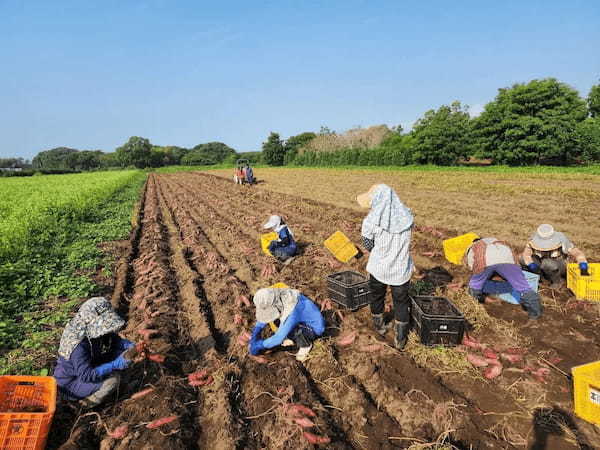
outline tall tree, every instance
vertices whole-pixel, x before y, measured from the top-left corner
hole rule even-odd
[[[474,126],[477,146],[482,156],[492,158],[494,162],[515,165],[524,165],[546,163],[566,163],[578,156],[577,134],[576,125],[587,117],[587,111],[585,103],[573,88],[552,78],[538,80],[533,80],[526,84],[516,84],[510,88],[500,89],[494,101],[487,104],[483,113],[474,120]]]
[[[67,169],[69,168],[67,160],[70,154],[79,152],[78,150],[65,147],[58,147],[53,149],[41,152],[33,158],[32,163],[33,167],[39,169]]]
[[[428,110],[424,116],[416,122],[411,133],[412,137],[413,155],[414,162],[425,164],[450,165],[456,164],[460,159],[468,155],[470,144],[470,118],[467,107],[456,101],[449,106],[443,105],[437,110]]]
[[[122,166],[134,166],[138,168],[143,168],[150,167],[152,162],[152,146],[149,140],[141,137],[133,136],[122,146],[117,148],[116,151],[117,156]]]
[[[279,134],[274,132],[271,132],[266,142],[262,145],[263,157],[264,161],[269,165],[277,166],[281,166],[284,162],[285,152],[285,148]]]
[[[600,117],[600,84],[592,86],[587,99],[589,112],[592,117]]]
[[[295,157],[299,149],[315,138],[316,134],[313,132],[305,132],[303,133],[289,137],[286,141],[284,145],[285,156],[284,157],[284,164],[291,163]]]
[[[579,141],[578,142],[581,160],[585,162],[596,162],[600,161],[600,116],[592,118],[588,118],[578,124],[577,128]]]

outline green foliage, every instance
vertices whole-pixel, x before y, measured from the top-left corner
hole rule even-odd
[[[238,157],[241,158],[248,159],[251,165],[254,166],[263,163],[262,152],[258,151],[256,152],[245,152],[239,153]]]
[[[212,165],[222,163],[229,157],[236,154],[235,150],[223,143],[219,142],[209,142],[211,143],[200,144],[196,146],[184,156],[181,159],[181,164],[188,165]]]
[[[286,165],[291,163],[294,159],[297,154],[299,149],[314,139],[317,135],[312,132],[305,132],[288,138],[284,145],[285,152],[284,159],[284,164]]]
[[[437,111],[431,110],[427,111],[423,117],[416,122],[411,133],[413,140],[413,154],[412,158],[414,162],[423,164],[454,165],[461,159],[468,155],[471,143],[470,120],[468,108],[455,101],[449,106],[443,104]]]
[[[480,156],[489,157],[496,163],[515,165],[539,164],[548,162],[566,164],[577,157],[577,123],[583,120],[587,114],[585,104],[576,91],[567,85],[552,78],[540,80],[534,80],[526,84],[517,84],[510,88],[500,89],[495,100],[487,104],[484,111],[474,122],[477,149]]]
[[[592,86],[587,99],[589,113],[591,117],[595,117],[596,118],[600,117],[600,84]]]
[[[21,179],[7,179],[0,182],[0,288],[0,373],[31,373],[48,363],[53,346],[77,301],[63,301],[67,298],[76,299],[96,293],[98,288],[89,277],[96,272],[102,256],[98,248],[98,243],[127,237],[130,227],[131,207],[138,197],[145,175],[138,171],[117,171],[93,174],[44,176]]]
[[[65,147],[59,147],[53,149],[41,152],[33,158],[32,163],[33,168],[46,169],[69,169],[67,161],[70,154],[78,152],[78,150]]]
[[[593,118],[589,118],[577,124],[578,144],[582,161],[587,162],[596,162],[600,161],[600,116]]]
[[[267,140],[262,147],[263,159],[266,164],[274,166],[279,166],[283,165],[284,161],[285,153],[285,148],[281,139],[278,133],[271,132]]]
[[[28,161],[23,158],[19,157],[20,158],[0,158],[0,168],[30,168],[31,166],[32,165]]]
[[[152,167],[152,146],[149,140],[141,137],[133,136],[122,146],[118,147],[116,150],[116,154],[121,166],[126,167],[132,166],[138,168]]]
[[[102,160],[101,160],[103,153],[99,150],[94,151],[79,151],[71,153],[67,156],[66,160],[66,164],[68,168],[76,170],[83,170],[87,171],[91,170],[96,169],[102,166]]]

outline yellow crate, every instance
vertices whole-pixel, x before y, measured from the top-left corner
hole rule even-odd
[[[473,240],[480,237],[476,234],[471,232],[451,239],[447,239],[443,241],[443,247],[445,258],[450,262],[454,264],[461,265],[463,257],[468,248],[472,244]]]
[[[267,255],[271,255],[270,251],[269,250],[269,246],[270,242],[278,238],[278,234],[275,232],[269,232],[271,233],[262,234],[260,238],[262,251]]]
[[[600,425],[600,361],[573,367],[571,370],[573,376],[574,394],[574,409],[577,416],[589,422]]]
[[[342,231],[336,231],[326,240],[324,242],[325,247],[341,262],[346,263],[352,258],[358,254],[358,250],[354,244],[349,239]]]
[[[600,302],[600,263],[588,263],[590,276],[581,276],[578,264],[574,263],[572,264],[568,264],[567,275],[567,286],[574,294],[578,300],[596,301]]]

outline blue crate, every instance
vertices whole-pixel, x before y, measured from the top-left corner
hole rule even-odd
[[[509,283],[505,281],[493,281],[489,280],[483,287],[484,292],[488,292],[491,296],[499,298],[511,304],[520,304],[520,294],[512,289]],[[536,292],[538,291],[539,279],[540,279],[539,275],[523,270],[524,275],[532,289]]]

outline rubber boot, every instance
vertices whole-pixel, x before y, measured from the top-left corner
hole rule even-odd
[[[386,325],[384,319],[384,315],[382,314],[372,314],[373,324],[374,327],[378,334],[382,335],[383,337],[386,333],[390,325]]]
[[[539,319],[542,315],[543,309],[540,298],[539,294],[532,290],[521,294],[521,303],[528,313],[529,319],[531,320],[535,320]]]
[[[395,329],[396,333],[394,343],[395,349],[402,351],[406,345],[408,337],[409,329],[409,322],[401,322],[395,321]]]
[[[469,294],[472,296],[481,304],[485,303],[485,294],[482,290],[478,290],[470,288],[469,289]]]

